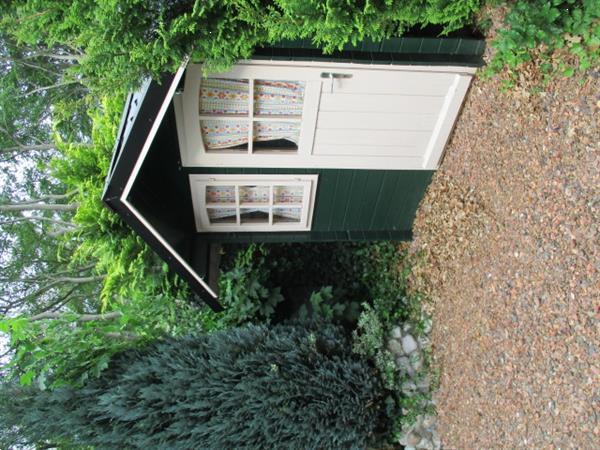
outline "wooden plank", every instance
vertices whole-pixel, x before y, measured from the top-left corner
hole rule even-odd
[[[333,80],[333,94],[390,94],[412,96],[436,96],[445,95],[454,80],[454,74],[436,73],[428,73],[425,79],[423,74],[412,72],[392,72],[368,70],[340,70],[339,74],[352,75],[352,78],[339,78]],[[331,84],[325,81],[322,86],[322,93],[331,93]]]
[[[309,155],[313,146],[314,139],[319,107],[321,91],[321,81],[317,80],[310,80],[306,82],[304,104],[303,109],[298,152],[304,155]]]
[[[320,110],[320,114],[327,112],[369,112],[392,113],[423,114],[433,114],[437,115],[444,101],[445,95],[421,97],[418,101],[413,96],[396,94],[386,95],[358,94],[349,94],[337,92],[333,94],[326,92],[321,93]]]
[[[344,194],[348,196],[348,205],[345,212],[343,220],[343,230],[359,229],[358,219],[364,206],[364,203],[370,200],[367,196],[363,195],[363,190],[368,181],[369,172],[358,170],[353,172],[353,181],[349,190]]]
[[[393,171],[383,171],[381,185],[377,196],[374,200],[373,212],[371,218],[368,229],[371,230],[380,230],[385,229],[384,225],[386,216],[389,208],[394,200],[392,196],[395,185],[396,177],[396,173]]]
[[[331,156],[361,156],[368,155],[374,157],[395,157],[402,156],[422,159],[423,152],[423,148],[415,145],[410,146],[399,144],[392,146],[353,145],[345,144],[322,144],[315,148],[313,153],[316,155]]]
[[[378,197],[384,180],[383,176],[386,175],[379,172],[375,172],[367,171],[367,179],[363,186],[360,187],[360,192],[355,193],[357,196],[355,200],[362,202],[360,211],[356,219],[356,223],[352,229],[361,230],[369,230],[371,224],[372,218],[376,213],[376,200]]]
[[[334,199],[331,205],[331,215],[330,230],[343,230],[343,224],[348,204],[351,200],[351,197],[347,194],[350,192],[354,175],[358,171],[352,170],[344,170],[339,172]]]
[[[323,171],[319,171],[319,174],[322,181],[319,183],[315,204],[313,217],[312,230],[315,231],[326,231],[330,230],[330,225],[332,220],[333,210],[337,188],[338,181],[340,174],[340,170],[328,170],[326,176],[321,175]]]
[[[362,145],[385,146],[397,147],[401,143],[402,146],[416,146],[423,147],[429,139],[431,133],[424,131],[382,130],[359,129],[345,130],[342,132],[339,130],[317,129],[315,139],[315,147],[327,144],[338,145]]]
[[[344,130],[348,129],[367,128],[374,130],[397,130],[420,131],[432,131],[435,125],[438,113],[428,113],[424,114],[412,113],[364,112],[322,112],[319,113],[318,129],[340,129]]]

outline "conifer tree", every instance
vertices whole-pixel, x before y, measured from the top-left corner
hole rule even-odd
[[[90,445],[105,449],[141,448],[150,449],[311,449],[366,448],[378,426],[382,407],[381,388],[373,369],[350,352],[349,344],[339,328],[327,324],[309,329],[300,325],[280,325],[269,329],[264,326],[249,326],[195,337],[161,342],[142,350],[131,350],[120,355],[103,374],[80,389],[62,388],[45,392],[7,386],[1,396],[0,426],[6,430],[15,430],[30,443],[69,442],[75,445]]]

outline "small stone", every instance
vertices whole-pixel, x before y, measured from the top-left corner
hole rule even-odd
[[[415,372],[419,372],[422,368],[423,366],[423,362],[421,358],[414,358],[411,360],[411,364]]]
[[[417,389],[417,387],[415,383],[411,381],[405,381],[407,382],[402,383],[401,389],[404,394],[408,396],[412,396],[415,392]]]
[[[396,359],[396,364],[398,368],[402,371],[406,372],[411,366],[409,358],[405,356],[401,356]]]
[[[418,339],[417,338],[420,348],[426,348],[430,346],[430,339],[427,337],[423,336],[419,336]]]
[[[416,446],[423,439],[418,434],[413,431],[412,431],[407,435],[406,440],[406,445],[409,446]]]
[[[389,339],[388,342],[388,347],[389,351],[393,354],[397,356],[401,356],[404,355],[403,346],[401,343],[394,339]]]
[[[412,335],[408,334],[402,338],[402,348],[406,354],[410,354],[418,348],[417,343],[413,337]]]
[[[431,429],[435,426],[436,422],[436,420],[435,416],[433,416],[429,415],[424,417],[421,425],[427,429]]]
[[[392,329],[391,336],[392,338],[400,340],[402,337],[402,331],[400,327],[398,326],[397,326]]]
[[[425,334],[429,334],[431,332],[432,328],[432,320],[429,318],[427,318],[423,320],[423,325],[424,329],[423,330]]]
[[[434,450],[434,446],[432,442],[431,442],[427,439],[423,439],[416,445],[416,449],[421,450]]]
[[[431,382],[430,378],[427,374],[415,382],[418,388],[421,392],[425,392],[429,391],[430,386]]]

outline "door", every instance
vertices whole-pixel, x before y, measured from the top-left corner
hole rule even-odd
[[[237,65],[227,73],[203,77],[200,65],[188,67],[183,95],[175,98],[179,138],[183,164],[189,166],[232,167],[281,167],[383,169],[436,169],[471,79],[473,69],[454,67],[381,66],[331,63],[291,63],[274,65],[258,62]]]

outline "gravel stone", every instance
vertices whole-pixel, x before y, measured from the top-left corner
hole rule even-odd
[[[410,354],[416,350],[417,350],[418,346],[416,341],[413,337],[412,335],[405,335],[402,339],[402,348],[405,354]]]
[[[388,339],[388,348],[390,352],[396,356],[400,356],[404,355],[403,346],[401,343],[394,339],[390,339],[389,341]]]
[[[570,78],[557,77],[538,93],[532,91],[533,82],[540,79],[540,70],[531,62],[519,69],[521,76],[517,88],[504,92],[499,76],[473,82],[445,154],[445,158],[416,214],[411,251],[416,261],[411,278],[411,290],[424,292],[431,301],[426,311],[433,315],[432,341],[434,364],[442,373],[437,394],[438,429],[445,449],[507,448],[598,448],[600,437],[600,357],[600,309],[598,299],[600,280],[600,125],[600,77],[591,73]]]
[[[416,445],[416,449],[427,450],[434,450],[434,447],[432,442],[428,439],[424,438]]]
[[[400,357],[396,359],[396,364],[398,368],[405,372],[409,370],[412,367],[409,358],[405,356]]]
[[[414,432],[411,432],[407,435],[406,440],[406,445],[411,446],[417,446],[422,439],[421,436]]]

